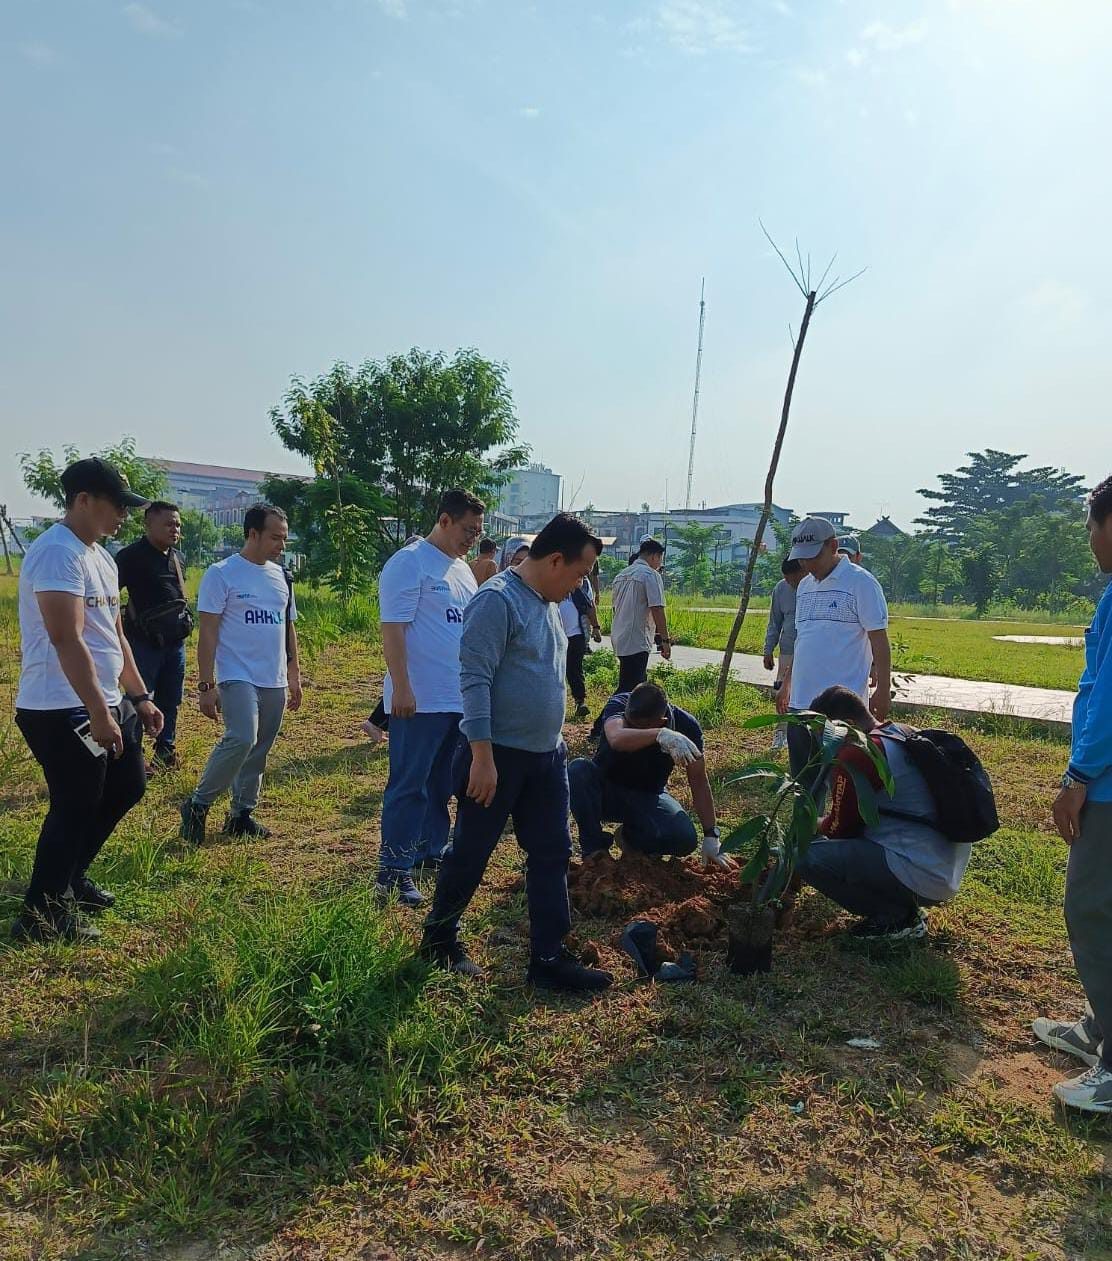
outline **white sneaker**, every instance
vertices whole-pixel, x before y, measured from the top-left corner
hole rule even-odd
[[[1112,1072],[1099,1063],[1078,1076],[1053,1086],[1053,1093],[1060,1102],[1069,1107],[1091,1113],[1112,1114]]]
[[[1052,1048],[1072,1055],[1087,1065],[1094,1066],[1099,1062],[1100,1043],[1093,1037],[1087,1021],[1083,1019],[1073,1024],[1055,1021],[1041,1017],[1032,1022],[1032,1032],[1039,1041]]]

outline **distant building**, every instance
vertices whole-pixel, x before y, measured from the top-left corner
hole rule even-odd
[[[149,462],[163,470],[169,484],[171,496],[180,507],[201,510],[218,525],[241,524],[245,510],[261,498],[260,484],[271,475],[265,471],[153,458]]]
[[[763,510],[763,503],[741,503],[698,509],[648,512],[583,510],[578,513],[601,535],[613,538],[612,552],[626,556],[637,548],[643,536],[650,535],[667,544],[677,529],[693,522],[703,526],[718,526],[722,542],[711,553],[716,563],[745,562]],[[793,517],[791,510],[773,504],[772,519],[786,527]],[[769,524],[762,542],[762,552],[776,546],[773,530]]]
[[[562,477],[542,464],[532,464],[526,467],[514,470],[508,483],[503,489],[498,509],[507,516],[521,518],[543,515],[548,520],[559,511],[561,495]]]
[[[711,551],[716,563],[745,563],[763,511],[763,503],[736,503],[717,507],[671,511],[660,518],[660,524],[652,531],[663,541],[678,528],[694,522],[702,526],[718,526],[723,542]],[[792,510],[773,504],[770,522],[762,538],[761,552],[776,548],[776,541],[771,524],[772,519],[785,528],[793,518]]]
[[[836,530],[840,535],[846,528],[846,521],[849,514],[847,512],[813,511],[805,515],[812,517],[820,517],[830,521]]]
[[[860,533],[877,538],[892,538],[905,536],[905,532],[897,526],[886,515],[880,517],[873,525]]]

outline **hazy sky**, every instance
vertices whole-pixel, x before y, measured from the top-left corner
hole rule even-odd
[[[0,492],[17,515],[33,508],[19,482],[14,452],[71,441],[90,448],[132,433],[146,454],[293,471],[266,418],[291,376],[408,348],[470,346],[507,363],[524,439],[587,501],[610,508],[683,503],[700,276],[707,276],[707,323],[694,501],[759,499],[802,299],[759,232],[758,219],[790,250],[796,236],[818,271],[837,249],[836,272],[869,271],[818,311],[805,352],[775,498],[794,509],[846,509],[861,524],[886,511],[904,525],[923,507],[914,492],[975,448],[997,446],[1098,479],[1112,471],[1110,259],[1110,0],[611,0],[514,3],[509,0],[42,1],[6,5],[0,29],[2,453]]]

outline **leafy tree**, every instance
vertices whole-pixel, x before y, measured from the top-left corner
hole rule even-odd
[[[379,529],[379,523],[389,515],[389,503],[380,491],[354,478],[342,477],[339,483],[339,498],[343,512],[336,514],[337,489],[334,478],[303,479],[274,476],[265,480],[260,488],[267,500],[286,512],[300,553],[305,557],[304,575],[313,586],[324,582],[343,594],[349,595],[367,585],[381,562],[392,548],[392,540]]]
[[[941,490],[919,489],[918,494],[936,503],[915,523],[926,526],[933,533],[951,542],[961,542],[975,519],[1017,505],[1037,494],[1048,511],[1077,511],[1084,497],[1081,488],[1082,477],[1046,466],[1021,471],[1017,466],[1028,457],[986,448],[983,452],[968,452],[969,463],[954,472],[939,475]]]
[[[728,532],[716,525],[703,525],[693,521],[677,528],[670,537],[669,544],[678,555],[674,565],[681,587],[685,586],[689,592],[706,591],[710,585],[712,573],[711,556],[714,551],[729,539]]]
[[[952,599],[959,590],[963,580],[960,562],[953,547],[941,537],[926,540],[924,563],[918,586],[919,592],[933,605]]]
[[[180,511],[182,525],[181,546],[182,553],[188,563],[196,564],[209,560],[215,552],[221,540],[221,531],[207,514],[199,510],[186,508]]]
[[[470,489],[492,504],[514,469],[526,461],[529,448],[514,444],[518,428],[504,366],[484,359],[474,350],[462,349],[450,358],[414,348],[404,355],[393,355],[382,361],[367,361],[356,367],[338,361],[328,373],[309,384],[295,376],[281,406],[271,409],[271,421],[283,444],[320,464],[322,456],[346,484],[348,478],[385,496],[392,520],[366,521],[384,539],[391,536],[396,546],[409,532],[430,527],[441,492],[456,484]]]
[[[138,456],[133,437],[125,436],[116,445],[85,453],[72,444],[64,445],[60,461],[56,459],[51,451],[42,448],[37,454],[21,453],[19,458],[24,484],[31,493],[54,504],[60,511],[64,509],[64,493],[61,482],[61,474],[68,465],[82,458],[97,456],[112,464],[126,477],[132,489],[150,499],[166,498],[169,492],[166,476],[162,469]],[[126,543],[143,533],[142,513],[130,513],[121,528],[118,538]]]
[[[770,516],[768,524],[774,534],[774,541],[758,558],[754,572],[754,583],[756,591],[761,594],[770,594],[782,576],[781,564],[790,551],[792,529],[797,519],[793,517],[787,525],[782,524],[775,516]]]
[[[888,600],[892,602],[914,600],[920,596],[920,584],[930,558],[930,543],[924,535],[901,535],[889,537],[865,536],[862,541],[867,550],[865,565],[880,582]]]
[[[960,556],[960,563],[967,590],[968,597],[975,606],[977,617],[983,617],[996,592],[998,583],[998,568],[996,555],[991,543],[983,543],[965,552]]]

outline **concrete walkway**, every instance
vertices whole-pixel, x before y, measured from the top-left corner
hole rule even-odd
[[[962,716],[978,716],[988,714],[1033,721],[1061,730],[1069,731],[1074,695],[1072,691],[1048,689],[920,674],[894,673],[897,711],[908,716],[926,710],[946,710]],[[771,691],[772,674],[765,670],[760,656],[735,653],[731,665],[731,676],[742,682]],[[676,645],[672,651],[672,665],[685,670],[710,665],[720,668],[723,654],[719,651]],[[654,652],[649,665],[660,663],[662,659]],[[604,646],[610,647],[609,638],[604,638]]]

